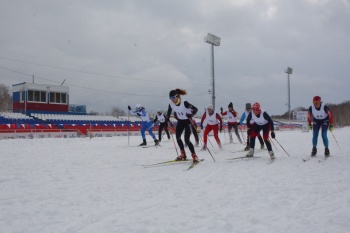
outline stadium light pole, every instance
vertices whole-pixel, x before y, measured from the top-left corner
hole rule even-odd
[[[290,74],[292,74],[293,69],[289,67],[287,67],[285,71],[286,74],[287,72],[288,84],[288,119],[290,122],[290,112],[291,108],[290,99]]]
[[[221,38],[210,33],[208,33],[204,40],[206,43],[211,44],[211,61],[212,85],[212,103],[214,110],[215,108],[215,80],[214,63],[214,46],[219,46],[220,44]]]

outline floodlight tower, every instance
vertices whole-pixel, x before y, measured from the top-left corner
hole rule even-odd
[[[219,46],[220,44],[221,38],[214,35],[210,33],[208,33],[204,40],[207,43],[212,45],[211,48],[211,62],[212,80],[212,103],[214,110],[215,108],[215,81],[214,64],[214,46]]]
[[[288,119],[290,122],[290,111],[291,107],[290,100],[290,74],[292,74],[293,69],[289,67],[287,67],[285,71],[286,74],[287,72],[288,80]]]

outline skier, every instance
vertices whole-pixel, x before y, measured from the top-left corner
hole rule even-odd
[[[253,124],[249,126],[248,131],[251,131],[250,136],[250,148],[248,154],[245,156],[250,157],[254,156],[255,139],[261,130],[263,130],[263,138],[269,153],[271,159],[275,159],[274,153],[272,150],[271,142],[269,140],[269,134],[271,130],[271,137],[275,139],[274,127],[273,122],[270,116],[265,111],[260,109],[260,104],[256,102],[253,105],[252,111],[249,114],[247,118],[247,122],[249,122],[253,119],[254,123]]]
[[[213,130],[214,134],[214,137],[220,149],[222,149],[221,142],[218,136],[219,127],[218,124],[219,121],[220,125],[220,133],[222,130],[222,119],[220,115],[213,109],[213,105],[209,104],[206,111],[203,115],[201,121],[201,128],[203,128],[202,126],[205,119],[207,120],[207,124],[205,128],[203,138],[204,136],[204,145],[202,149],[202,150],[206,150],[207,148],[207,144],[208,136],[209,132]]]
[[[153,122],[154,123],[156,123],[158,121],[160,122],[159,126],[159,130],[158,131],[159,135],[158,142],[161,142],[162,136],[163,127],[165,132],[166,132],[168,139],[169,141],[170,139],[170,135],[168,129],[168,124],[164,115],[162,111],[160,110],[158,110],[155,118]]]
[[[329,129],[332,133],[333,129],[333,116],[330,110],[327,105],[323,104],[323,102],[321,102],[321,97],[317,96],[316,95],[313,99],[313,105],[310,106],[308,112],[308,119],[309,129],[313,129],[313,135],[312,142],[313,146],[311,154],[311,156],[316,156],[317,152],[317,146],[319,131],[321,127],[322,131],[322,134],[321,132],[323,143],[325,148],[325,152],[324,153],[326,157],[330,157],[330,152],[328,147],[329,143],[327,135],[327,129]]]
[[[233,143],[232,133],[231,131],[233,127],[235,131],[235,133],[240,143],[243,143],[240,137],[238,130],[238,126],[236,118],[237,116],[237,112],[233,109],[233,105],[231,101],[228,106],[228,111],[223,112],[223,108],[222,107],[220,108],[221,112],[222,117],[223,116],[227,115],[228,117],[228,132],[230,140],[230,143]]]
[[[246,103],[246,109],[245,111],[242,115],[239,122],[238,121],[238,126],[243,123],[243,122],[248,115],[251,111],[251,103]],[[251,131],[247,130],[247,145],[244,150],[247,151],[250,149],[250,132]],[[261,149],[264,149],[264,143],[263,139],[259,133],[257,136],[261,146]],[[253,121],[249,122],[247,121],[246,123],[248,129],[252,123],[253,125]]]
[[[184,148],[184,144],[181,138],[183,131],[185,131],[184,139],[186,144],[187,144],[192,156],[194,162],[198,162],[198,158],[195,152],[194,147],[190,140],[191,131],[190,127],[193,115],[197,113],[198,109],[187,101],[180,98],[188,93],[184,90],[180,89],[170,90],[169,94],[170,102],[168,107],[167,116],[166,116],[168,121],[173,110],[176,114],[177,118],[176,131],[175,130],[176,135],[176,139],[179,147],[181,151],[181,155],[179,155],[175,160],[186,160],[186,154]]]
[[[154,140],[155,144],[155,146],[159,145],[159,143],[152,131],[153,126],[153,122],[150,119],[144,107],[143,108],[140,104],[136,104],[136,109],[132,111],[130,106],[128,106],[128,109],[131,115],[137,115],[141,118],[142,122],[141,129],[141,134],[143,141],[139,146],[143,146],[147,145],[145,133],[146,129]]]

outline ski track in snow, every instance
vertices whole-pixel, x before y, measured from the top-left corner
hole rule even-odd
[[[208,147],[217,162],[214,162],[208,151],[200,151],[201,147],[195,147],[198,157],[205,160],[189,171],[182,171],[190,166],[191,162],[178,163],[145,168],[140,164],[150,164],[173,159],[177,156],[172,139],[161,142],[161,147],[140,148],[136,146],[141,142],[141,137],[132,136],[128,147],[128,137],[64,139],[0,140],[0,232],[10,233],[21,232],[32,233],[45,232],[56,233],[158,232],[234,232],[253,233],[282,232],[286,233],[305,232],[350,232],[350,223],[348,219],[350,215],[350,149],[346,148],[350,134],[350,127],[334,130],[338,145],[329,132],[331,157],[325,161],[318,161],[324,157],[322,139],[319,137],[317,157],[305,162],[301,161],[310,155],[312,134],[299,131],[276,132],[276,138],[291,156],[290,158],[275,141],[273,149],[277,158],[273,164],[266,164],[269,158],[267,150],[256,154],[262,158],[251,160],[225,160],[229,158],[244,156],[247,152],[234,153],[228,152],[243,149],[244,145],[236,143],[223,145],[224,149],[220,151],[214,139],[210,137],[213,144]],[[226,136],[222,133],[220,136],[223,143]],[[147,135],[148,142],[153,144],[151,137]],[[186,148],[187,154],[190,158],[190,151]]]

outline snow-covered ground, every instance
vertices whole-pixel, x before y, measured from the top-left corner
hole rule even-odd
[[[227,133],[220,134],[225,150],[220,151],[212,136],[210,139],[214,146],[209,148],[216,161],[215,163],[208,152],[197,149],[198,157],[206,159],[190,171],[184,171],[191,163],[185,162],[148,168],[140,165],[170,160],[176,157],[173,141],[163,141],[160,147],[141,148],[136,146],[141,142],[141,137],[131,136],[129,146],[127,137],[97,138],[0,140],[0,233],[59,233],[164,232],[168,233],[189,232],[219,232],[268,233],[275,232],[292,233],[301,232],[345,233],[350,231],[350,150],[348,146],[350,135],[350,127],[333,131],[338,143],[329,132],[331,157],[323,162],[323,141],[319,137],[318,156],[304,163],[301,159],[308,158],[311,151],[311,132],[292,131],[276,132],[276,138],[291,156],[289,158],[276,141],[274,149],[277,159],[273,164],[267,164],[268,155],[265,151],[255,155],[263,158],[248,161],[240,160],[229,161],[225,159],[240,156],[246,153],[231,153],[244,148],[240,143],[227,144]],[[150,143],[152,139],[147,134],[147,138]]]

